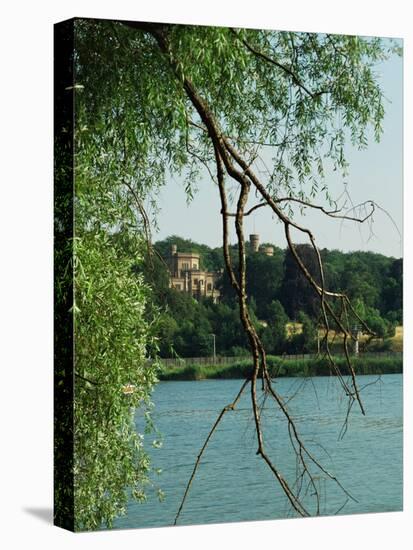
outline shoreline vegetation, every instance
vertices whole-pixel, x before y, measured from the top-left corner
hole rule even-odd
[[[160,381],[204,380],[211,379],[245,379],[252,371],[252,359],[240,359],[232,363],[216,365],[216,364],[203,365],[192,363],[177,367],[162,366],[158,376]],[[286,360],[281,357],[267,356],[267,362],[271,377],[301,377],[324,376],[332,375],[327,357],[312,357]],[[401,374],[403,370],[403,358],[401,353],[381,357],[373,356],[352,357],[352,364],[357,375]],[[344,357],[334,357],[335,361],[344,375],[350,374]]]

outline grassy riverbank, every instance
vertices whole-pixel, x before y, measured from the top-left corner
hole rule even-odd
[[[252,367],[251,359],[243,359],[227,365],[202,365],[192,364],[181,367],[164,367],[159,376],[160,380],[192,380],[215,379],[230,379],[245,378],[251,373]],[[268,356],[267,362],[271,377],[296,377],[323,376],[331,374],[327,358],[292,359],[284,360],[278,357]],[[402,373],[402,356],[389,357],[361,357],[352,359],[352,363],[357,374],[391,374]],[[343,374],[349,374],[345,358],[339,357],[334,359]]]

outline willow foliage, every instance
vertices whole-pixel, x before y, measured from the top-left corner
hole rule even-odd
[[[92,20],[77,22],[78,82],[84,87],[83,94],[87,110],[86,119],[93,122],[98,118],[108,129],[107,140],[113,144],[115,139],[124,139],[126,155],[133,159],[134,171],[149,189],[162,185],[166,172],[184,172],[188,194],[196,190],[198,174],[203,167],[215,163],[212,143],[183,87],[183,80],[188,79],[207,104],[213,116],[219,121],[221,130],[251,161],[263,147],[268,148],[271,159],[266,181],[267,188],[275,195],[286,192],[309,198],[319,191],[328,192],[324,179],[326,162],[334,169],[346,172],[345,145],[347,141],[364,148],[371,134],[379,140],[384,113],[383,96],[377,78],[377,67],[380,62],[399,51],[398,46],[389,40],[354,36],[155,24],[167,37],[181,80],[176,77],[168,60],[144,24]]]

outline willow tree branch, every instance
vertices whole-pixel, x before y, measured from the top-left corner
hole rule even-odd
[[[327,309],[342,331],[347,334],[346,329],[338,318],[331,306],[323,298],[323,296],[330,296],[340,298],[346,296],[342,293],[328,292],[322,286],[318,285],[297,253],[291,239],[290,232],[290,227],[294,227],[300,231],[308,235],[318,260],[320,271],[322,271],[322,266],[320,254],[315,244],[315,240],[310,230],[299,225],[291,220],[278,206],[274,199],[259,180],[251,168],[228,141],[222,140],[225,148],[243,171],[241,176],[250,178],[249,179],[267,202],[278,217],[284,224],[287,241],[290,249],[304,275],[322,299],[325,309]],[[331,353],[328,352],[330,363],[337,375],[346,393],[349,397],[353,397],[353,392],[349,389],[332,357]],[[349,367],[352,377],[354,391],[354,395],[358,402],[362,413],[366,414],[358,390],[354,370],[350,362]],[[232,168],[232,171],[236,177],[239,173],[236,169]],[[231,162],[227,159],[227,164],[232,167]]]
[[[145,237],[149,249],[151,246],[152,240],[151,235],[150,224],[148,216],[142,202],[136,192],[130,184],[130,183],[124,180],[122,182],[129,190],[141,215],[144,227]]]
[[[299,515],[309,515],[278,470],[265,451],[261,423],[261,414],[257,403],[256,384],[260,366],[263,378],[268,384],[269,376],[267,368],[265,351],[251,322],[246,304],[245,285],[245,241],[242,226],[243,211],[248,193],[248,187],[244,187],[241,191],[237,206],[237,219],[236,223],[239,251],[240,273],[238,281],[234,284],[235,278],[232,266],[228,260],[227,224],[228,224],[226,213],[227,205],[221,159],[216,148],[217,172],[222,206],[221,210],[223,221],[224,253],[231,280],[239,298],[241,321],[249,338],[253,356],[253,372],[251,378],[251,397],[258,444],[257,453],[263,458],[278,481],[291,504]],[[284,406],[283,410],[291,423],[292,421]],[[261,356],[261,366],[259,361]]]
[[[260,410],[257,403],[256,382],[261,368],[265,391],[269,392],[285,416],[292,439],[292,444],[303,471],[302,478],[307,477],[317,496],[317,511],[319,498],[315,483],[306,461],[306,457],[326,475],[329,475],[306,449],[299,436],[293,420],[281,399],[273,387],[266,363],[265,351],[250,318],[246,301],[246,285],[245,242],[243,230],[243,220],[248,193],[252,185],[284,224],[288,244],[301,270],[320,297],[328,327],[327,312],[333,317],[345,334],[348,332],[326,300],[325,297],[343,298],[344,294],[325,291],[321,259],[311,232],[306,228],[302,227],[287,217],[256,176],[251,167],[223,135],[218,122],[211,112],[207,103],[198,93],[193,84],[184,73],[182,67],[176,60],[169,46],[167,33],[161,27],[153,27],[148,31],[154,37],[176,77],[182,85],[188,97],[198,114],[208,133],[215,151],[217,166],[217,173],[221,199],[221,210],[223,222],[224,248],[224,255],[231,282],[237,294],[240,308],[240,317],[252,351],[253,359],[253,369],[251,377],[245,384],[251,381],[251,397],[258,444],[257,452],[268,465],[294,509],[301,515],[309,515],[300,499],[301,483],[298,494],[295,494],[269,457],[265,450],[261,423]],[[239,263],[237,279],[233,270],[228,249],[228,214],[225,190],[223,182],[223,167],[229,176],[239,184],[240,190],[235,217],[235,224],[238,242]],[[314,279],[297,253],[289,235],[291,226],[307,234],[316,252],[320,268],[321,286]],[[349,411],[356,395],[362,411],[364,411],[353,376],[353,391],[348,387],[336,365],[332,364],[346,392],[351,398],[349,405]],[[212,432],[216,429],[222,415],[213,427]],[[200,457],[194,469],[196,473]],[[193,479],[191,475],[188,490]],[[226,412],[225,407],[221,415]]]
[[[92,380],[79,374],[80,373],[75,372],[75,377],[76,377],[86,382],[96,386],[99,385],[100,385],[100,383]]]
[[[368,204],[371,208],[371,210],[366,216],[362,217],[349,216],[348,214],[341,214],[343,215],[337,214],[342,211],[342,208],[337,208],[334,210],[327,210],[324,206],[315,204],[298,198],[292,197],[275,198],[274,201],[275,203],[288,202],[295,202],[300,204],[306,207],[319,210],[329,217],[345,220],[352,221],[359,223],[363,223],[373,216],[376,208],[375,202],[370,200],[366,201],[354,206],[351,210],[355,210],[356,208],[360,208]]]
[[[260,58],[266,62],[275,66],[280,69],[290,77],[295,85],[300,88],[309,96],[313,99],[329,92],[329,90],[321,90],[314,92],[310,91],[310,89],[305,86],[301,80],[293,70],[284,64],[280,63],[279,61],[274,58],[269,56],[265,53],[252,46],[243,38],[240,35],[235,29],[230,29],[233,34],[237,37],[250,53],[251,53],[255,56]]]
[[[268,206],[268,204],[264,202],[265,203],[260,203],[254,206],[243,214],[244,217],[248,216],[252,213],[258,209],[263,207]],[[227,213],[226,215],[229,217],[235,217],[238,215],[235,213]]]

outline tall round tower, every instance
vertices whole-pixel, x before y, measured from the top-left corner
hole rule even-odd
[[[259,235],[257,234],[250,234],[250,243],[251,247],[254,252],[258,252],[259,248]]]

